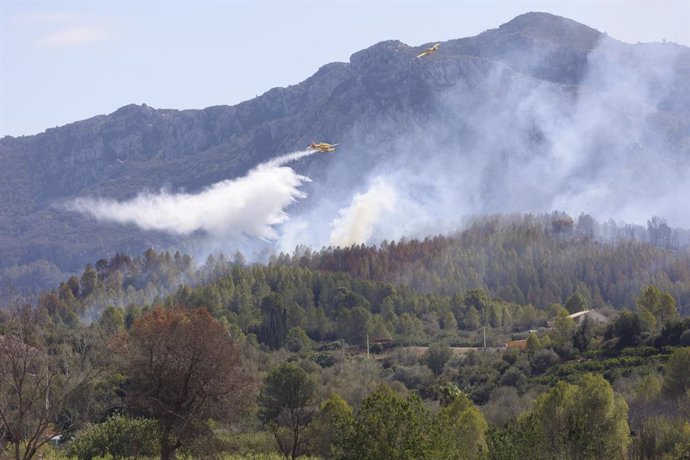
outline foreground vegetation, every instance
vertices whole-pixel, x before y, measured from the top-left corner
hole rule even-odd
[[[122,255],[97,262],[29,305],[8,297],[0,316],[0,447],[7,458],[294,458],[302,456],[344,459],[690,458],[690,319],[684,319],[677,299],[687,299],[690,276],[683,250],[631,241],[603,244],[584,231],[586,222],[548,221],[542,218],[515,222],[482,222],[458,237],[385,245],[377,249],[357,247],[278,257],[266,266],[248,265],[238,253],[232,261],[217,256],[197,270],[188,256],[147,251],[140,259]],[[568,315],[595,307],[605,315],[583,314],[577,319]],[[651,263],[656,271],[644,274]]]

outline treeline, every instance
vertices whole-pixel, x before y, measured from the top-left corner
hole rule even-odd
[[[481,289],[506,301],[546,308],[553,303],[563,303],[575,291],[581,292],[592,306],[633,307],[635,296],[647,285],[654,285],[671,293],[677,300],[682,312],[690,309],[690,251],[685,247],[679,247],[679,231],[671,229],[665,222],[657,218],[650,220],[647,227],[618,226],[614,223],[598,224],[591,216],[581,215],[576,221],[562,212],[545,215],[503,215],[478,218],[464,230],[456,235],[397,242],[384,242],[377,246],[354,245],[346,248],[332,247],[316,252],[300,247],[291,255],[282,254],[273,258],[272,263],[280,265],[294,265],[320,270],[344,272],[358,278],[409,286],[419,291],[448,295],[473,289]]]
[[[418,292],[451,298],[477,288],[508,303],[532,305],[540,311],[555,303],[563,304],[575,292],[579,292],[591,307],[634,308],[636,295],[648,285],[655,285],[675,297],[681,315],[690,310],[690,251],[670,243],[678,240],[677,232],[658,219],[651,220],[647,228],[596,223],[590,216],[581,215],[576,221],[561,212],[547,215],[494,216],[479,218],[457,235],[398,242],[383,242],[379,247],[358,245],[347,248],[327,248],[315,253],[310,248],[298,248],[292,256],[283,254],[273,257],[268,267],[295,266],[317,271],[344,273],[358,279],[392,285],[396,290],[413,289]],[[137,258],[122,254],[87,265],[81,276],[72,276],[54,291],[41,293],[40,303],[53,311],[60,311],[72,323],[77,318],[93,320],[108,306],[146,305],[172,294],[181,286],[196,286],[217,280],[232,273],[236,267],[252,270],[241,253],[236,253],[231,260],[222,255],[211,256],[199,267],[188,255],[150,250]],[[261,303],[262,288],[258,287],[251,294],[259,293]],[[368,298],[376,310],[379,302]]]
[[[471,331],[483,326],[497,328],[506,332],[524,330],[544,324],[550,312],[538,310],[531,305],[521,305],[491,298],[484,291],[474,290],[452,296],[419,293],[409,287],[357,279],[345,273],[334,273],[291,266],[271,265],[244,266],[239,263],[228,263],[221,259],[207,263],[205,270],[191,272],[188,259],[149,251],[138,261],[119,255],[109,262],[97,263],[95,268],[88,266],[80,278],[72,277],[53,291],[41,294],[37,306],[58,324],[75,325],[81,320],[97,320],[104,312],[107,317],[115,311],[123,312],[125,323],[130,324],[147,305],[184,305],[190,308],[203,307],[228,324],[239,334],[255,336],[259,342],[272,349],[282,348],[288,341],[294,349],[308,346],[311,342],[343,340],[353,345],[364,346],[367,335],[373,338],[394,338],[401,343],[427,343],[437,336],[455,336],[459,330]],[[195,276],[217,279],[195,287],[183,284],[173,290],[177,278]],[[149,271],[145,284],[140,273]],[[154,277],[162,281],[157,286],[151,281]],[[151,273],[154,262],[158,268]],[[168,297],[160,295],[170,290]],[[129,266],[136,270],[122,270]]]
[[[471,331],[486,326],[508,333],[526,330],[545,325],[546,320],[555,316],[553,306],[565,304],[576,294],[581,308],[613,307],[635,309],[637,295],[648,285],[655,285],[672,296],[681,315],[690,310],[690,253],[637,241],[600,242],[601,234],[638,239],[633,227],[627,232],[609,224],[601,226],[585,215],[574,221],[565,214],[481,218],[459,235],[383,244],[379,247],[328,248],[317,253],[301,248],[293,256],[277,256],[267,265],[249,265],[239,252],[230,260],[222,255],[211,257],[199,268],[188,255],[150,250],[135,258],[122,254],[87,265],[80,277],[72,276],[55,290],[41,293],[36,304],[57,321],[68,325],[97,320],[107,308],[126,308],[129,323],[147,304],[205,306],[218,318],[222,318],[243,334],[254,334],[260,342],[275,350],[291,340],[296,348],[306,339],[318,341],[342,339],[354,345],[363,345],[367,334],[380,338],[392,337],[402,343],[427,343],[435,337],[453,335],[459,330]],[[664,226],[657,221],[654,228]]]

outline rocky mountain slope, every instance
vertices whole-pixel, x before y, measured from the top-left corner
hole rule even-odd
[[[5,279],[22,284],[29,278],[39,283],[79,269],[84,263],[122,251],[139,253],[149,246],[166,247],[177,240],[172,236],[128,226],[100,223],[62,208],[60,204],[79,196],[98,196],[119,199],[131,198],[142,190],[198,190],[220,180],[244,174],[255,165],[277,155],[302,148],[313,140],[341,142],[342,154],[364,170],[387,161],[395,164],[398,141],[414,130],[444,123],[449,107],[479,107],[476,112],[464,111],[460,121],[441,134],[444,145],[458,145],[457,151],[482,144],[484,135],[474,122],[475,118],[515,104],[515,116],[524,102],[515,102],[515,88],[537,88],[557,102],[546,107],[576,107],[583,93],[596,92],[605,79],[591,77],[592,62],[605,62],[622,69],[655,66],[661,58],[668,73],[650,75],[648,89],[656,97],[626,102],[629,112],[620,115],[637,119],[627,127],[641,128],[654,140],[644,147],[663,149],[677,161],[690,155],[690,49],[672,44],[624,44],[580,23],[544,13],[529,13],[477,36],[444,42],[439,52],[425,59],[414,58],[426,45],[412,47],[397,41],[382,42],[352,55],[349,63],[330,63],[299,85],[273,89],[252,100],[233,106],[217,106],[199,110],[154,109],[145,105],[129,105],[111,113],[20,138],[6,137],[0,140],[0,230],[0,263]],[[296,168],[332,183],[344,196],[347,185],[332,169],[324,170],[325,159],[318,156],[303,160]],[[521,127],[520,136],[529,139],[518,155],[545,148],[544,129],[532,121]],[[480,185],[484,202],[498,201],[484,183]],[[604,151],[609,147],[603,137],[592,151]],[[510,155],[503,146],[497,148],[501,155]],[[481,171],[503,166],[491,163]],[[655,95],[658,86],[664,86],[663,94]]]

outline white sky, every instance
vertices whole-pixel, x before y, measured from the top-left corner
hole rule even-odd
[[[385,39],[398,39],[412,46],[470,36],[504,23],[527,11],[544,11],[574,19],[628,43],[669,40],[690,47],[690,0],[492,0],[426,1],[342,0],[338,1],[294,0],[290,1],[210,0],[0,0],[0,136],[36,134],[48,128],[111,112],[128,103],[145,103],[156,108],[186,109],[225,104],[232,105],[259,95],[274,87],[299,83],[314,73],[320,66],[333,61],[348,61],[351,54]]]

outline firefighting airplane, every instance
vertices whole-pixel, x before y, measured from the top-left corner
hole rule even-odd
[[[427,49],[415,57],[419,58],[431,55],[432,54],[439,50],[440,46],[440,43],[436,43],[431,47]]]
[[[317,150],[323,153],[333,152],[337,149],[334,147],[340,144],[333,144],[325,143],[321,142],[317,143],[312,142],[307,148],[310,149]]]

